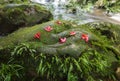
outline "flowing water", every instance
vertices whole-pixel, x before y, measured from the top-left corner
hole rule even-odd
[[[54,17],[55,20],[60,19],[68,20],[76,22],[79,24],[81,24],[95,21],[97,20],[93,19],[87,15],[87,13],[83,11],[80,7],[76,7],[76,13],[69,12],[71,11],[67,9],[66,6],[69,2],[69,0],[31,0],[31,1],[42,4],[46,7],[48,8],[46,9],[49,9],[52,13]]]
[[[109,15],[108,17],[106,13],[105,12],[107,11],[95,9],[91,6],[93,5],[89,6],[88,10],[90,10],[90,12],[87,12],[79,7],[80,6],[76,6],[76,13],[73,13],[69,11],[66,7],[66,5],[71,1],[69,0],[31,0],[31,1],[36,3],[43,4],[46,8],[47,6],[47,9],[51,11],[53,15],[55,20],[60,19],[68,20],[73,21],[78,23],[76,24],[83,24],[91,22],[101,21],[110,22],[116,24],[120,24],[120,15],[114,16],[114,15],[109,17]]]

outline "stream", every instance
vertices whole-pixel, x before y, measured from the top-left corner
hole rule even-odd
[[[70,10],[66,8],[66,6],[69,2],[69,0],[30,0],[33,2],[41,4],[47,8],[49,10],[50,10],[53,15],[54,19],[55,20],[60,19],[72,21],[77,23],[78,25],[87,23],[91,22],[95,22],[100,21],[108,22],[116,24],[120,24],[120,14],[113,14],[109,16],[106,14],[106,11],[100,9],[96,9],[92,6],[91,6],[87,9],[91,10],[88,12],[82,9],[78,6],[77,8],[76,6],[76,12],[74,13],[70,12]]]
[[[82,24],[90,22],[93,22],[97,20],[91,18],[87,16],[87,13],[86,13],[81,9],[79,7],[75,7],[78,9],[76,9],[76,13],[72,13],[71,11],[66,8],[66,6],[69,2],[69,0],[30,0],[33,2],[41,4],[46,7],[47,7],[48,11],[49,9],[53,15],[53,16],[55,20],[60,19],[72,21],[77,23],[78,24]]]

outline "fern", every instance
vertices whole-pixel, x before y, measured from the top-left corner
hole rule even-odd
[[[16,76],[16,77],[21,78],[22,76],[23,75],[19,72],[22,71],[24,68],[22,66],[15,64],[1,64],[0,69],[0,73],[1,77],[0,75],[0,81],[12,81],[12,78]]]
[[[80,57],[77,58],[69,57],[62,58],[56,55],[52,56],[51,55],[48,59],[46,56],[47,55],[41,54],[40,56],[39,67],[37,69],[38,75],[39,73],[41,77],[42,76],[49,78],[48,79],[52,78],[51,79],[50,81],[54,79],[55,79],[59,80],[58,79],[57,77],[64,78],[62,77],[67,77],[67,81],[78,81],[78,79],[82,78],[86,80],[87,81],[91,81],[95,79],[95,75],[96,76],[106,77],[107,76],[112,78],[111,73],[110,75],[111,71],[108,71],[108,69],[110,66],[107,62],[107,60],[106,60],[104,55],[100,54],[96,51],[92,50],[89,50],[89,51],[85,53]]]
[[[34,49],[30,48],[30,46],[24,43],[21,43],[21,44],[15,47],[13,53],[12,51],[11,56],[17,55],[20,56],[24,56],[24,53],[27,52],[30,54],[31,54],[32,58],[33,57],[35,56],[33,55],[36,51]]]

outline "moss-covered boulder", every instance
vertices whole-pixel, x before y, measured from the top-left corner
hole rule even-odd
[[[0,4],[3,4],[1,5],[5,4],[14,3],[18,3],[29,2],[28,0],[0,0]]]
[[[54,22],[56,21],[51,21],[40,25],[38,25],[34,26],[30,28],[27,28],[21,29],[7,36],[0,39],[0,49],[5,49],[12,46],[18,45],[21,43],[25,43],[30,45],[32,49],[33,48],[37,50],[37,52],[38,52],[46,54],[57,54],[64,55],[66,54],[74,56],[79,56],[84,52],[86,52],[86,50],[93,49],[100,51],[102,50],[106,51],[102,48],[106,48],[108,50],[112,50],[114,53],[119,55],[120,53],[118,49],[120,49],[119,45],[120,43],[119,39],[120,39],[119,33],[120,34],[119,29],[120,31],[119,25],[115,25],[108,23],[95,23],[82,25],[78,26],[73,24],[69,22],[62,22],[62,24],[58,24]],[[74,31],[75,35],[71,35],[70,33]],[[46,30],[47,26],[50,31],[48,31]],[[63,40],[64,42],[61,41]]]
[[[43,7],[39,5],[35,4],[7,4],[5,5],[0,7],[0,34],[10,33],[16,30],[21,27],[30,26],[41,23],[47,21],[51,20],[52,18],[52,14],[47,10]]]
[[[61,80],[68,81],[93,81],[97,81],[101,80],[105,81],[113,79],[117,81],[114,76],[116,70],[120,63],[119,61],[120,53],[119,48],[120,50],[120,38],[119,33],[120,35],[120,29],[119,25],[116,25],[108,23],[101,22],[84,24],[85,25],[77,25],[68,21],[49,21],[49,22],[38,25],[31,27],[22,28],[9,35],[5,37],[0,38],[0,63],[5,63],[1,65],[1,71],[3,75],[6,75],[3,70],[4,66],[11,68],[11,66],[15,66],[15,64],[22,66],[24,69],[23,68],[18,70],[17,71],[20,75],[24,74],[22,78],[18,79],[21,81],[28,81],[28,78],[34,79],[36,81],[42,80],[49,81],[54,81],[52,80],[61,81]],[[14,77],[15,75],[14,74],[9,77]],[[7,62],[9,64],[11,65],[6,65]],[[17,79],[13,78],[13,81]]]

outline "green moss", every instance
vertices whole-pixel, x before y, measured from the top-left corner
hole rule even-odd
[[[0,15],[1,23],[0,21],[1,28],[0,33],[11,33],[11,32],[16,30],[21,27],[29,26],[33,26],[33,25],[37,24],[51,20],[53,16],[52,15],[50,12],[43,7],[37,4],[8,4],[1,8]]]
[[[113,35],[109,35],[109,32],[115,31],[116,31],[117,34],[119,34],[119,27],[116,25],[106,24],[106,25],[101,23],[101,24],[98,25],[96,29],[94,22],[93,24],[87,24],[78,26],[74,26],[75,24],[66,21],[62,21],[62,24],[58,25],[55,21],[51,21],[49,22],[34,26],[30,28],[22,28],[15,32],[11,34],[6,37],[1,38],[0,41],[0,48],[3,49],[7,47],[16,45],[22,43],[29,43],[33,48],[37,49],[37,51],[50,54],[55,54],[53,53],[60,54],[68,54],[73,56],[77,56],[81,55],[81,53],[90,48],[91,48],[100,52],[102,51],[107,52],[110,50],[111,46],[112,45],[114,49],[112,49],[115,54],[118,55],[119,55],[119,50],[118,52],[119,47],[118,43],[120,42],[119,40],[119,36],[115,37],[113,33]],[[89,38],[89,42],[87,44],[83,39],[82,41],[81,36],[83,33],[88,34]],[[66,37],[67,39],[66,43],[61,44],[58,39],[62,37]],[[50,32],[48,32],[43,29],[47,26],[50,26],[54,29]],[[41,36],[40,35],[40,39],[35,39],[34,36],[37,32],[40,32]],[[71,36],[69,35],[70,31],[76,31],[76,35],[75,36]],[[107,31],[105,34],[101,33],[105,30],[109,30],[108,34]],[[51,50],[53,50],[53,52],[48,52]],[[43,50],[44,48],[44,52]],[[107,37],[108,36],[110,37]]]

